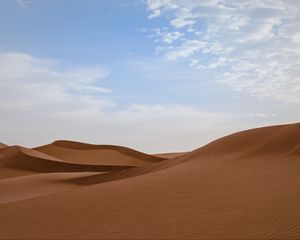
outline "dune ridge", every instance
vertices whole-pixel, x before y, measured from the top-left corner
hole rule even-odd
[[[18,146],[13,146],[1,150],[1,154],[2,156],[0,160],[1,165],[9,168],[13,168],[33,171],[36,172],[74,172],[78,171],[83,172],[97,172],[119,170],[123,169],[130,166],[101,165],[93,165],[87,164],[71,163],[65,162],[59,159],[49,155],[30,149]]]
[[[127,165],[134,166],[148,165],[149,164],[159,162],[165,160],[165,158],[146,154],[126,147],[117,146],[113,145],[96,145],[72,141],[60,140],[61,141],[56,141],[50,144],[34,148],[34,150],[44,153],[63,160],[67,162],[77,163],[92,164],[109,164],[127,166]]]
[[[0,149],[8,147],[7,146],[7,145],[3,143],[0,142]]]
[[[60,239],[64,238],[81,239],[91,238],[106,239],[143,239],[147,238],[158,239],[300,239],[300,163],[299,159],[300,123],[293,124],[265,127],[238,132],[216,140],[200,148],[177,157],[142,165],[137,167],[108,172],[72,173],[68,176],[63,173],[45,173],[0,180],[0,186],[6,189],[6,197],[0,205],[0,238],[43,238]],[[26,156],[45,159],[46,155],[41,155],[35,150],[21,149]],[[74,143],[58,142],[60,151],[74,150]],[[65,160],[47,155],[47,161],[66,163]],[[18,190],[23,181],[26,187],[24,191]],[[38,190],[29,191],[31,183]],[[9,161],[13,161],[17,158],[12,154]],[[92,150],[76,149],[82,153]],[[83,144],[80,148],[88,148],[91,146]],[[53,152],[53,143],[49,149]],[[56,185],[59,191],[53,191]]]
[[[174,152],[170,153],[165,153],[153,154],[154,156],[163,157],[161,158],[171,159],[179,157],[184,155],[185,154],[189,153],[187,152]]]
[[[252,129],[235,133],[216,140],[210,143],[199,149],[193,150],[193,154],[209,155],[224,154],[239,154],[244,157],[246,156],[265,155],[274,155],[278,156],[287,155],[298,155],[300,147],[300,123],[295,123],[296,124],[270,126]]]

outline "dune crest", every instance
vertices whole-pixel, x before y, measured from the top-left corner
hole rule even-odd
[[[0,161],[1,165],[7,168],[27,170],[35,172],[46,172],[44,173],[53,172],[104,172],[108,171],[119,170],[130,167],[132,166],[99,165],[84,164],[74,163],[70,163],[38,151],[18,146],[11,146],[13,147],[8,147],[0,151],[1,156]]]
[[[297,156],[300,152],[300,123],[295,123],[295,124],[271,126],[269,127],[264,127],[242,131],[223,137],[212,142],[200,148],[195,150],[190,153],[189,157],[201,155],[201,156],[212,155],[230,155],[235,154],[240,157],[269,156],[283,156],[287,155],[292,156]]]
[[[164,153],[154,154],[152,155],[168,159],[172,159],[183,156],[183,155],[189,153],[187,152],[174,152],[172,153]]]
[[[0,149],[8,147],[7,146],[7,145],[3,143],[0,142]]]
[[[76,163],[89,164],[102,165],[104,164],[128,166],[140,166],[158,162],[165,160],[165,158],[160,157],[146,154],[129,148],[119,146],[111,145],[95,145],[84,143],[71,141],[67,141],[59,140],[61,141],[56,141],[50,144],[34,148],[34,150],[56,157],[63,160],[67,162]]]

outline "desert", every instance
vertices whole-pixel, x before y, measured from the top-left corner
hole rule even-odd
[[[48,145],[29,149],[17,146],[4,146],[1,150],[0,210],[1,214],[0,238],[5,239],[93,239],[144,239],[148,238],[163,239],[298,239],[300,235],[300,179],[299,175],[300,139],[300,123],[265,127],[240,132],[221,138],[193,151],[165,158],[144,154],[128,148],[116,146],[96,145],[67,141],[58,141]]]
[[[0,0],[0,240],[122,239],[127,240],[151,239],[240,240],[275,240],[300,239],[300,0],[65,0]]]

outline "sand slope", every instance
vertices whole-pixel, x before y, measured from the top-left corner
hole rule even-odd
[[[37,174],[6,179],[0,180],[0,193],[1,191],[0,200],[0,204],[18,201],[26,199],[29,199],[57,192],[68,191],[75,188],[81,186],[74,184],[72,184],[72,180],[83,177],[91,176],[98,173],[86,172],[82,173],[75,172],[77,173],[53,173]]]
[[[119,146],[107,145],[95,145],[77,142],[67,141],[56,141],[51,144],[35,148],[36,150],[68,162],[77,163],[107,165],[120,165],[139,166],[146,165],[150,163],[158,162],[164,160],[164,158],[159,157],[145,154],[134,150],[129,148]]]
[[[3,143],[0,142],[0,149],[7,147],[7,145]]]
[[[174,159],[167,160],[138,168],[123,170],[118,173],[110,172],[110,181],[99,181],[99,175],[87,176],[90,180],[87,185],[66,191],[0,205],[0,237],[7,238],[110,238],[143,239],[147,238],[186,239],[300,239],[300,163],[299,159],[300,123],[256,129],[241,132],[219,139],[201,148]],[[79,178],[68,179],[61,179],[64,185],[80,184]]]
[[[163,157],[161,158],[171,159],[182,156],[188,152],[175,152],[173,153],[165,153],[153,154],[154,156]]]
[[[276,157],[289,155],[290,156],[299,156],[300,151],[300,123],[295,124],[274,126],[254,129],[240,132],[219,139],[194,152],[195,155],[202,154],[200,155],[233,154],[231,153],[239,154],[244,157],[247,156],[252,156],[254,157],[260,155],[268,156],[272,155],[278,156]]]

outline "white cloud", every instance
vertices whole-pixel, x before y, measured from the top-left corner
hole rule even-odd
[[[149,19],[153,18],[158,17],[161,13],[159,9],[155,9],[152,14],[149,15]]]
[[[276,18],[272,19],[269,19],[261,23],[253,29],[248,33],[244,33],[244,38],[242,35],[239,39],[240,44],[241,43],[245,43],[253,41],[259,42],[262,41],[269,40],[275,36],[274,32],[273,32],[275,27],[280,25],[281,23],[280,19]]]
[[[167,48],[168,51],[165,52],[165,55],[166,59],[171,60],[176,60],[180,58],[186,58],[191,56],[198,52],[206,46],[207,44],[206,42],[197,40],[190,40],[186,41],[181,45],[180,46],[169,49]],[[163,48],[160,50],[164,50]]]
[[[74,84],[71,85],[72,89],[82,94],[97,93],[112,93],[112,90],[106,88],[95,86],[90,85],[86,85],[74,83]]]
[[[224,57],[219,57],[215,62],[211,63],[208,65],[208,69],[214,69],[219,67],[222,66],[227,65],[225,64],[229,63],[233,61],[230,59],[228,59]]]
[[[32,2],[29,0],[16,0],[16,4],[20,7],[24,7],[30,4]]]
[[[147,36],[150,38],[156,38],[155,41],[159,41],[156,39],[158,38],[162,40],[162,42],[169,44],[173,43],[176,40],[180,40],[184,35],[184,34],[178,31],[174,31],[170,32],[163,29],[157,28],[152,28],[154,29],[150,29],[151,34]]]
[[[101,98],[96,95],[89,95],[92,93],[108,93],[110,90],[98,86],[98,81],[106,77],[110,73],[104,67],[88,67],[64,70],[59,70],[60,66],[59,61],[41,59],[35,58],[28,54],[14,53],[8,53],[6,54],[0,54],[0,106],[3,108],[13,107],[21,110],[34,108],[44,105],[58,105],[68,104],[75,99],[74,105],[79,104],[85,104],[96,98]],[[101,107],[108,104],[107,100],[99,101],[96,106]]]
[[[147,0],[146,2],[149,10],[153,11],[152,12],[149,16],[149,19],[157,17],[161,15],[161,8],[164,8],[165,5],[168,5],[168,8],[172,9],[176,9],[178,7],[174,4],[171,4],[173,3],[169,0]]]
[[[198,65],[199,61],[198,59],[193,59],[190,64],[191,67],[194,67]]]
[[[297,33],[293,35],[295,36],[292,37],[292,41],[299,44],[300,42],[300,32]]]
[[[5,0],[3,1],[10,2],[14,2],[18,7],[23,8],[32,3],[32,1],[30,0]]]
[[[269,114],[265,113],[258,112],[254,113],[248,113],[249,116],[253,118],[271,118],[269,117],[273,118],[277,116],[277,114],[273,113]]]
[[[177,28],[181,28],[187,26],[193,25],[196,22],[192,20],[189,20],[177,18],[178,19],[175,19],[171,20],[170,24],[174,27]]]
[[[167,32],[169,33],[165,33],[162,37],[163,41],[170,44],[171,43],[184,35],[185,34],[183,34],[179,32]]]
[[[171,42],[167,47],[158,45],[156,48],[163,57],[172,61],[183,58],[187,59],[191,67],[201,70],[211,69],[213,75],[217,74],[218,82],[226,85],[237,91],[241,91],[259,98],[269,98],[276,101],[300,104],[300,52],[299,48],[300,36],[300,27],[299,23],[300,17],[300,1],[289,0],[285,1],[271,0],[214,0],[208,1],[174,0],[163,1],[153,0],[147,0],[147,6],[151,13],[155,9],[161,11],[160,17],[165,17],[170,23],[164,27],[170,28],[170,33],[174,29],[180,28],[184,36],[180,44]],[[198,45],[199,42],[206,43]]]

